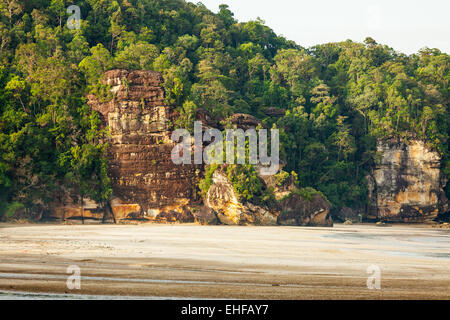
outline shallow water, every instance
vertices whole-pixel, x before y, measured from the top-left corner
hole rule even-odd
[[[116,296],[94,295],[63,294],[43,293],[32,293],[16,291],[0,291],[0,300],[189,300],[190,298],[166,297],[160,297],[150,296],[146,297],[132,296]],[[194,299],[199,300],[198,298],[191,298]]]
[[[450,253],[446,252],[436,252],[442,250],[448,251],[450,244],[450,233],[444,232],[435,235],[411,234],[394,233],[388,234],[371,234],[361,231],[355,232],[340,232],[324,235],[323,238],[330,238],[342,240],[348,240],[350,244],[354,244],[356,240],[361,240],[361,244],[370,240],[371,244],[378,243],[376,244],[387,246],[394,246],[398,248],[405,248],[405,251],[395,250],[382,250],[383,253],[394,256],[410,257],[417,258],[429,258],[450,260]],[[377,249],[358,249],[364,251],[381,251]]]
[[[102,277],[86,276],[82,276],[79,278],[83,281],[110,281],[117,282],[140,283],[177,284],[186,284],[205,285],[209,286],[214,285],[225,285],[248,286],[252,286],[271,287],[271,284],[238,282],[240,283],[229,282],[223,281],[195,281],[173,280],[166,280],[135,278]],[[0,273],[0,278],[7,279],[27,279],[50,280],[66,280],[68,276],[64,275],[34,274],[12,273]]]

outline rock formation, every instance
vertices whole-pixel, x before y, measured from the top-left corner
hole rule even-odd
[[[231,116],[231,122],[235,128],[237,128],[245,130],[251,129],[255,129],[259,126],[263,127],[263,123],[253,116],[246,114],[238,113]]]
[[[336,218],[343,222],[347,222],[349,221],[353,223],[358,222],[362,222],[363,214],[358,213],[358,211],[351,209],[353,208],[346,207],[342,207],[335,215]]]
[[[111,135],[109,153],[109,169],[113,190],[112,209],[117,219],[135,218],[162,221],[173,221],[192,222],[194,218],[187,208],[189,204],[198,199],[197,192],[197,183],[201,173],[201,168],[197,166],[176,166],[171,160],[171,152],[175,144],[170,140],[172,117],[172,108],[164,103],[164,91],[161,86],[163,79],[161,74],[153,71],[138,71],[112,70],[105,73],[101,83],[109,85],[114,96],[111,101],[103,102],[92,94],[88,98],[88,104],[101,115],[104,125],[109,126]],[[70,202],[56,207],[54,215],[58,217],[79,215],[80,210]],[[99,217],[98,210],[92,205],[85,211],[86,217]]]
[[[370,199],[369,214],[381,220],[387,221],[422,222],[436,218],[439,213],[443,213],[449,209],[443,188],[446,182],[440,170],[440,163],[441,159],[439,154],[429,149],[424,142],[416,140],[405,143],[391,140],[379,142],[377,148],[382,155],[381,159],[374,169],[372,175],[369,179],[369,193]]]
[[[276,201],[268,205],[255,204],[248,201],[244,202],[240,200],[223,169],[218,169],[214,173],[212,178],[213,182],[206,197],[205,203],[206,207],[214,211],[222,224],[231,225],[262,225],[269,226],[274,225],[305,226],[322,226],[329,227],[333,226],[333,221],[330,214],[331,205],[321,194],[317,192],[312,195],[310,199],[302,196],[292,183],[293,179],[286,179],[286,183],[282,185],[276,185],[274,177],[267,178],[267,176],[260,177],[264,183],[266,188],[273,188]]]
[[[327,200],[320,194],[315,194],[311,195],[311,199],[306,198],[297,192],[293,192],[287,197],[281,200],[281,209],[282,213],[278,216],[278,224],[282,225],[299,226],[316,226],[333,227],[333,222],[330,213],[331,206]]]
[[[253,204],[250,202],[241,202],[232,185],[223,171],[219,169],[214,172],[212,179],[213,182],[208,191],[205,201],[205,205],[216,212],[218,218],[221,223],[227,225],[276,225],[279,212],[276,208],[269,208]]]
[[[211,208],[209,208],[205,206],[201,206],[200,208],[193,208],[192,213],[195,219],[195,220],[198,224],[207,225],[215,225],[219,224],[219,219],[218,221],[217,213]]]

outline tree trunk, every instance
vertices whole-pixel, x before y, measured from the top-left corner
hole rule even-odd
[[[113,219],[114,224],[117,224],[117,222],[113,211],[111,205],[109,201],[108,201],[103,205],[104,215],[103,213],[102,223],[104,224],[108,215],[108,211],[110,213]]]
[[[115,224],[117,224],[116,218],[112,209],[111,204],[108,200],[107,205],[108,209],[111,214],[111,215],[113,218],[114,225]]]
[[[102,208],[103,206],[103,213],[102,224],[104,224],[106,220],[107,214],[108,214],[107,211],[106,203],[103,203]]]
[[[82,224],[84,224],[84,203],[83,198],[85,197],[81,196],[80,197],[80,205]]]

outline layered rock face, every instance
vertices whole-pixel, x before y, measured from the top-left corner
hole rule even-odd
[[[218,170],[214,172],[212,179],[213,182],[206,197],[205,205],[216,213],[217,217],[222,224],[229,225],[277,225],[277,218],[280,212],[275,208],[267,208],[255,205],[249,202],[243,203],[239,200],[232,185],[229,181],[225,173]]]
[[[151,71],[138,71],[112,70],[105,73],[102,82],[110,86],[114,96],[111,101],[103,102],[94,96],[88,96],[88,104],[101,115],[104,125],[109,126],[111,135],[109,143],[109,169],[113,190],[112,209],[117,219],[136,218],[143,218],[151,220],[192,222],[194,218],[187,207],[192,201],[198,199],[197,190],[200,168],[195,166],[176,166],[171,159],[171,152],[175,144],[171,139],[172,108],[164,104],[164,91],[161,86],[163,81],[162,74]],[[66,206],[65,211],[76,215],[77,211]],[[94,210],[90,209],[87,216]]]
[[[322,195],[318,194],[312,195],[311,199],[306,199],[297,193],[293,193],[281,201],[282,212],[278,218],[278,222],[280,225],[301,226],[314,226],[333,227],[333,221],[330,212],[331,206]]]
[[[440,170],[440,157],[438,153],[430,150],[423,141],[413,140],[406,144],[395,141],[379,141],[377,148],[382,155],[381,161],[377,164],[369,181],[369,190],[370,200],[369,215],[375,216],[379,219],[387,221],[422,222],[436,218],[439,213],[443,213],[449,209],[443,188],[446,182]]]
[[[89,101],[89,106],[103,115],[105,123],[110,128],[111,136],[109,153],[110,173],[115,199],[112,205],[114,212],[121,217],[133,215],[139,215],[151,219],[160,217],[171,220],[193,220],[185,208],[192,200],[197,198],[196,183],[198,179],[199,169],[194,166],[180,166],[174,165],[171,159],[171,152],[175,144],[170,140],[171,130],[171,107],[164,104],[164,92],[162,86],[163,79],[160,73],[149,71],[139,71],[113,70],[106,73],[103,78],[103,83],[109,85],[115,96],[111,102],[101,103],[93,96]]]
[[[269,206],[257,205],[250,202],[241,202],[226,174],[221,169],[217,169],[214,173],[212,178],[213,182],[208,192],[205,203],[206,207],[215,212],[218,219],[222,224],[231,225],[259,225],[270,226],[277,225],[300,226],[316,226],[333,227],[333,221],[330,214],[331,206],[325,198],[319,194],[315,194],[309,199],[304,198],[297,193],[297,190],[293,184],[287,181],[286,185],[280,186],[273,185],[274,179],[264,176],[263,180],[267,187],[274,188],[274,194],[277,201]]]

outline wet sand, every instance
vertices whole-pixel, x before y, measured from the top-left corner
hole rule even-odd
[[[450,230],[413,226],[380,227],[372,225],[338,225],[333,228],[203,226],[191,225],[52,225],[48,224],[24,225],[0,224],[0,299],[23,298],[33,299],[74,298],[99,299],[123,298],[170,299],[182,298],[219,299],[450,299]],[[81,268],[81,290],[69,290],[66,285],[67,267],[75,264]],[[368,290],[367,285],[367,268],[373,264],[381,268],[381,290]]]

